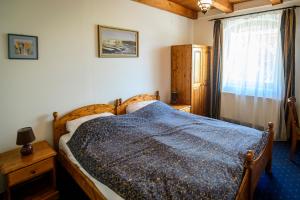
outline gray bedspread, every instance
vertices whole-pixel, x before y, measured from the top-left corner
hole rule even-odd
[[[83,123],[76,131],[67,144],[75,157],[88,173],[126,199],[234,199],[242,179],[244,161],[247,150],[254,149],[256,156],[264,146],[267,140],[267,133],[246,127],[178,111],[161,102],[155,102],[133,113],[124,115],[99,118]]]

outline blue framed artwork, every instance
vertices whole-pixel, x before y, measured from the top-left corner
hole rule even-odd
[[[11,59],[25,59],[38,60],[38,37],[36,36],[22,35],[12,34],[8,34],[8,58]]]

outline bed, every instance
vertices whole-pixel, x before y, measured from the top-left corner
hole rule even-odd
[[[123,102],[121,99],[116,100],[116,104],[114,105],[101,104],[95,105],[91,105],[77,109],[61,117],[58,117],[58,113],[53,113],[54,118],[53,125],[53,130],[54,146],[59,152],[59,160],[61,163],[72,176],[78,184],[89,197],[91,199],[115,199],[120,197],[114,196],[113,192],[106,188],[107,187],[103,184],[95,182],[91,176],[72,160],[68,154],[66,149],[59,148],[60,138],[67,133],[66,128],[66,122],[80,117],[98,113],[109,112],[114,114],[121,115],[126,113],[126,107],[134,102],[138,102],[148,100],[158,100],[159,96],[158,92],[154,95],[137,95]],[[259,155],[254,155],[254,150],[248,150],[245,156],[245,160],[242,180],[236,193],[235,199],[252,199],[254,191],[260,176],[264,170],[271,173],[272,152],[273,134],[274,136],[273,128],[273,124],[269,122],[268,138],[265,147],[260,151]]]

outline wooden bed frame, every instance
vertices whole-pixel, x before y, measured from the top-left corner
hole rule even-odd
[[[121,98],[116,100],[115,103],[116,109],[116,113],[117,115],[126,114],[126,107],[130,104],[143,101],[154,100],[160,100],[159,91],[157,91],[156,90],[155,95],[143,94],[134,96],[128,99],[122,103],[122,99]]]
[[[117,99],[115,105],[102,104],[98,104],[90,105],[77,109],[59,118],[57,111],[53,113],[54,120],[53,121],[53,139],[55,149],[59,152],[58,154],[58,158],[60,162],[91,200],[106,200],[105,196],[99,191],[95,185],[79,168],[79,167],[72,163],[63,151],[59,150],[58,146],[60,137],[67,133],[66,128],[66,122],[81,117],[93,114],[97,114],[105,112],[110,112],[114,114],[125,114],[127,105],[136,102],[148,100],[159,100],[159,92],[157,91],[155,95],[151,95],[145,94],[135,96],[128,99],[122,103],[122,99]],[[236,196],[236,200],[253,200],[253,194],[260,177],[264,170],[269,173],[271,173],[272,157],[272,149],[274,133],[273,127],[273,123],[269,122],[268,125],[269,136],[268,141],[265,147],[260,154],[254,160],[254,152],[250,149],[245,156],[246,158],[244,169],[244,173],[242,181],[239,189]]]

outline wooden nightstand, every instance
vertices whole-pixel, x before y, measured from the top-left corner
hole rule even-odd
[[[177,104],[179,105],[172,105],[171,103],[170,107],[171,105],[174,109],[186,112],[190,113],[191,111],[191,106],[189,105],[183,105]]]
[[[52,199],[50,200],[58,199],[59,193],[56,189],[55,157],[56,153],[46,141],[42,141],[33,144],[33,154],[26,156],[21,156],[20,152],[20,148],[16,149],[6,152],[0,154],[0,173],[6,177],[6,185],[7,187],[5,195],[6,199],[37,199],[41,200]]]

